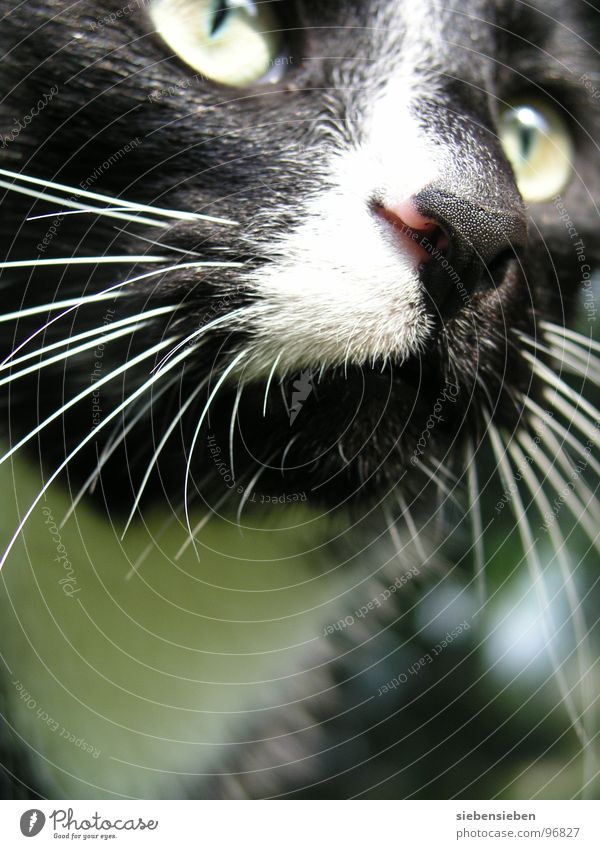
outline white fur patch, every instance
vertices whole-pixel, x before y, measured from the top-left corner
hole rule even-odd
[[[253,333],[247,369],[259,375],[270,369],[277,358],[280,374],[306,367],[338,366],[347,363],[362,365],[391,358],[399,362],[423,349],[432,331],[415,265],[386,226],[369,208],[374,198],[391,205],[411,197],[434,179],[442,167],[440,150],[427,138],[415,119],[410,105],[419,102],[411,60],[396,57],[397,69],[391,71],[389,62],[383,84],[374,90],[367,115],[360,115],[364,141],[350,149],[332,154],[322,192],[302,203],[298,218],[303,222],[271,247],[275,261],[250,277],[249,285],[258,299],[248,329]]]

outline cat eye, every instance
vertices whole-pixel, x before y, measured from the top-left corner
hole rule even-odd
[[[273,69],[277,69],[282,44],[281,27],[270,3],[247,0],[149,0],[149,13],[157,32],[178,57],[200,74],[214,81],[231,86],[246,86],[264,77]]]
[[[507,157],[513,168],[520,192],[526,202],[538,202],[547,200],[558,194],[565,187],[572,173],[574,150],[569,130],[559,113],[551,105],[532,101],[513,104],[504,110],[500,118],[499,137]]]

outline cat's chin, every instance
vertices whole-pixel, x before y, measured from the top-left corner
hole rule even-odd
[[[300,501],[318,510],[377,503],[399,487],[413,498],[428,487],[430,469],[463,455],[457,446],[464,442],[465,422],[469,420],[459,388],[426,363],[416,359],[403,365],[377,364],[371,366],[342,368],[321,374],[304,371],[290,381],[272,380],[265,403],[265,383],[246,386],[238,403],[233,430],[232,420],[236,399],[235,392],[221,398],[211,414],[211,423],[200,443],[194,478],[206,482],[198,488],[201,499],[210,505],[224,499],[234,508],[242,501],[250,508],[257,503],[283,505]]]

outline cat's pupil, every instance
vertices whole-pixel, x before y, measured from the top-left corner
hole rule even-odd
[[[212,19],[209,34],[211,38],[217,34],[227,18],[231,10],[229,0],[217,0],[212,15]]]
[[[535,137],[537,133],[537,129],[531,126],[522,126],[520,129],[521,155],[524,162],[528,160],[533,149]]]

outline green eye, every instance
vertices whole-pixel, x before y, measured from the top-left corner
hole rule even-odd
[[[271,9],[271,4],[249,0],[151,0],[149,7],[150,15],[158,33],[175,53],[197,72],[217,82],[233,86],[249,85],[264,76],[275,66],[281,47],[280,27],[277,18]]]
[[[526,202],[537,202],[546,200],[556,195],[564,188],[572,173],[574,149],[570,134],[561,116],[549,104],[515,103],[503,112],[500,119],[499,136],[507,156],[513,168],[519,189]]]

